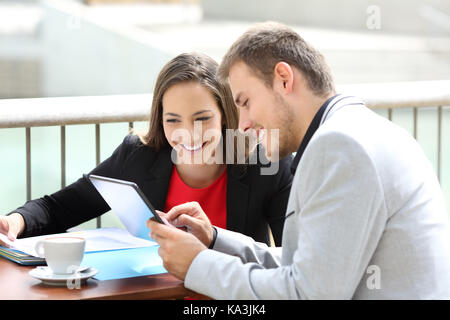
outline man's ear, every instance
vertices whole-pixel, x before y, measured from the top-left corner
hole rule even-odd
[[[293,90],[294,84],[294,73],[292,68],[288,63],[284,62],[279,62],[275,65],[274,70],[274,90],[275,88],[279,90],[280,90],[286,94],[290,94]]]

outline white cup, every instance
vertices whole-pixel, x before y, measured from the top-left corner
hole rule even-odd
[[[80,265],[83,258],[85,247],[85,239],[77,237],[66,237],[62,236],[60,237],[51,237],[41,240],[36,243],[35,250],[38,256],[45,259],[48,265],[55,274],[70,274],[75,272]]]

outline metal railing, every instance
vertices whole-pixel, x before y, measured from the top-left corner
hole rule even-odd
[[[65,97],[58,98],[8,99],[0,100],[0,128],[25,128],[26,150],[26,184],[27,200],[31,200],[31,128],[42,126],[60,126],[61,151],[61,187],[66,186],[66,126],[77,124],[95,124],[96,156],[96,163],[100,164],[100,123],[128,122],[131,129],[134,121],[148,121],[152,98],[152,94],[138,94],[136,95]],[[393,110],[399,108],[413,108],[413,135],[417,139],[418,117],[418,108],[437,107],[437,176],[441,179],[442,125],[442,111],[444,106],[450,106],[450,80],[437,81],[409,82],[348,85],[338,87],[338,92],[355,95],[363,99],[368,107],[374,109],[387,109],[389,119],[392,120]],[[101,227],[101,220],[97,218],[97,227]]]
[[[25,128],[26,152],[26,199],[30,201],[32,196],[31,183],[31,127],[60,126],[60,140],[61,170],[60,177],[62,189],[66,186],[66,126],[80,124],[95,124],[95,151],[96,165],[100,164],[100,134],[100,123],[129,122],[129,128],[133,128],[133,122],[149,119],[149,114],[152,98],[152,94],[138,94],[136,95],[85,96],[79,97],[13,99],[6,99],[0,100],[0,128]],[[101,227],[101,218],[97,217],[96,222],[97,229]]]
[[[394,83],[368,84],[363,84],[344,86],[340,87],[340,92],[346,92],[358,96],[364,100],[369,108],[375,109],[387,109],[388,115],[388,119],[392,121],[393,110],[401,108],[413,108],[413,127],[412,134],[416,140],[418,136],[418,108],[437,108],[437,175],[439,180],[441,180],[442,166],[442,131],[443,107],[450,106],[450,80],[442,80],[440,81],[402,82]]]

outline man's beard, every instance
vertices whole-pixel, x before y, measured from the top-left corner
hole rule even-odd
[[[275,104],[277,107],[277,126],[279,129],[278,149],[279,159],[281,159],[291,154],[297,150],[299,146],[296,146],[295,139],[295,118],[294,113],[291,106],[282,98],[280,94],[274,92]]]

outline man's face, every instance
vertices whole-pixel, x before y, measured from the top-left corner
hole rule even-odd
[[[295,121],[291,107],[285,100],[280,93],[266,85],[264,81],[256,76],[252,70],[244,62],[237,62],[231,68],[229,74],[229,82],[235,102],[239,109],[239,131],[246,133],[253,132],[261,142],[266,151],[266,156],[271,160],[276,161],[277,155],[282,158],[293,152],[298,148],[292,140],[292,131]]]

